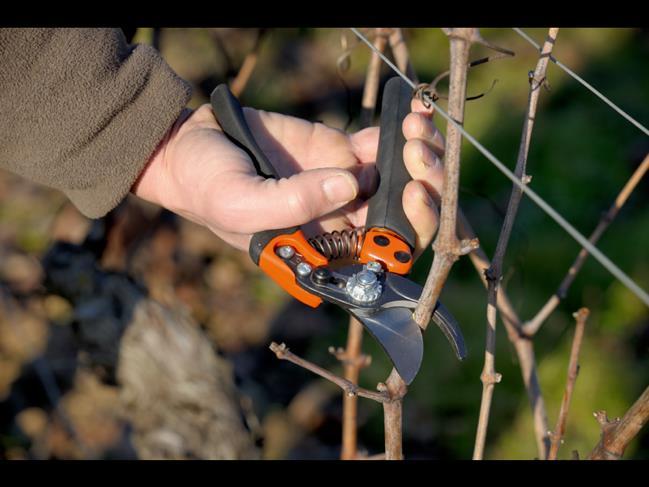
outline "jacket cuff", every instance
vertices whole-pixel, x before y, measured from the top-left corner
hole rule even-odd
[[[175,74],[153,47],[139,44],[132,53],[131,57],[147,57],[148,70],[142,74],[147,77],[142,83],[142,87],[129,105],[118,113],[110,124],[110,147],[106,147],[106,155],[110,154],[100,178],[94,180],[92,186],[85,188],[67,188],[63,190],[66,195],[84,215],[90,218],[100,218],[113,209],[126,197],[156,149],[185,107],[191,96],[191,88],[188,83]],[[89,161],[89,165],[95,166],[98,161]]]

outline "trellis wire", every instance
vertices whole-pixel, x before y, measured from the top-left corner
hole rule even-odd
[[[585,237],[568,222],[536,193],[512,173],[509,169],[434,102],[432,98],[423,90],[423,95],[440,115],[455,126],[463,135],[472,144],[509,179],[526,194],[584,248],[646,305],[649,307],[649,295],[641,288],[596,247],[589,242]],[[373,46],[371,42],[356,29],[352,27],[351,31],[380,56],[383,61],[388,65],[416,91],[417,86],[388,59]]]
[[[649,136],[649,130],[623,110],[573,71],[551,55],[550,60],[576,80],[597,96],[633,125]],[[513,28],[514,31],[535,47],[540,50],[540,45],[537,43],[529,36],[519,28]]]

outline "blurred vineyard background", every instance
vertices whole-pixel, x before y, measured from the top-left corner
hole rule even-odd
[[[270,341],[285,342],[293,351],[331,370],[342,369],[327,347],[345,345],[348,318],[330,305],[313,311],[291,299],[256,269],[246,254],[232,250],[207,231],[180,218],[158,217],[158,210],[131,199],[116,211],[130,229],[142,232],[129,240],[129,247],[103,256],[102,267],[124,271],[148,288],[150,296],[170,306],[187,309],[219,353],[231,364],[248,428],[252,431],[262,458],[339,458],[342,399],[339,390],[292,364],[278,361],[268,347]],[[0,171],[0,458],[136,458],[128,422],[119,411],[118,387],[93,368],[74,340],[75,309],[69,301],[46,290],[41,258],[56,238],[81,243],[91,226],[61,194]],[[598,442],[600,430],[592,411],[604,409],[613,417],[622,415],[649,383],[649,313],[645,306],[591,258],[562,303],[535,338],[540,379],[551,426],[555,423],[562,397],[574,324],[571,314],[583,305],[591,309],[561,458],[570,458],[572,449],[585,456]],[[528,165],[533,189],[587,236],[649,149],[648,138],[551,63],[548,72],[550,91],[542,93]],[[407,458],[467,459],[471,457],[480,400],[485,326],[486,293],[468,259],[462,258],[454,268],[441,298],[461,323],[471,353],[465,363],[457,363],[442,335],[433,326],[425,335],[425,356],[421,371],[409,391],[404,407],[404,452]],[[351,53],[349,69],[340,76],[335,63],[342,52],[341,35],[351,44],[352,33],[343,29],[267,29],[261,41],[258,63],[240,99],[248,106],[300,116],[350,130],[356,129],[369,50],[360,44]],[[488,95],[467,103],[465,128],[510,167],[514,166],[528,93],[528,71],[536,65],[537,52],[510,29],[482,29],[484,38],[515,51],[516,56],[484,64],[469,71],[469,95],[484,92],[498,79]],[[649,122],[649,31],[629,29],[564,29],[559,34],[554,55],[643,123]],[[521,318],[531,318],[556,289],[580,247],[528,199],[524,198],[506,258],[504,284]],[[195,87],[191,107],[207,102],[209,93],[218,82],[231,80],[259,34],[257,29],[162,29],[159,40],[161,52],[173,69]],[[499,324],[496,367],[504,377],[495,391],[485,457],[530,460],[537,457],[530,410],[514,352]],[[492,255],[511,188],[510,182],[466,142],[463,148],[460,201],[487,254]],[[597,246],[645,289],[649,288],[649,182],[645,177]],[[440,29],[405,29],[406,40],[419,78],[427,82],[448,68],[448,41]],[[383,422],[380,404],[359,400],[359,447],[371,454],[383,452]],[[391,365],[376,343],[366,335],[364,351],[372,356],[372,365],[362,371],[360,385],[372,389],[387,376]],[[649,458],[649,431],[645,430],[630,446],[624,458]],[[415,265],[414,278],[423,283],[431,262],[430,249]],[[151,43],[153,29],[138,30],[133,41]],[[50,378],[59,397],[47,396],[42,377]],[[547,30],[527,29],[528,34],[542,41]],[[474,47],[472,60],[489,54]],[[384,65],[382,82],[392,75]]]

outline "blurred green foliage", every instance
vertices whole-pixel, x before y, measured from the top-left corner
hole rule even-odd
[[[580,359],[581,369],[574,393],[565,440],[558,457],[570,458],[572,449],[586,456],[599,439],[599,428],[591,412],[605,408],[611,416],[622,415],[649,382],[649,318],[646,308],[592,258],[584,267],[565,299],[541,329],[535,341],[539,373],[551,427],[555,424],[564,387],[574,324],[571,314],[583,305],[591,309]],[[585,235],[589,234],[649,148],[648,138],[552,63],[547,76],[551,90],[542,92],[528,163],[528,173],[533,176],[532,187]],[[456,263],[442,297],[462,325],[471,355],[463,364],[455,360],[443,336],[432,326],[425,335],[426,353],[421,373],[411,387],[405,403],[405,451],[431,451],[436,458],[471,458],[480,399],[485,327],[486,294],[467,258]],[[302,116],[343,128],[351,104],[353,120],[350,130],[357,128],[360,97],[370,51],[360,44],[351,53],[351,68],[343,75],[349,94],[335,70],[342,34],[353,44],[353,33],[339,29],[273,29],[264,41],[253,77],[241,98],[250,106]],[[554,55],[643,123],[649,123],[649,32],[629,29],[560,29]],[[507,165],[514,167],[528,93],[528,72],[536,65],[537,51],[509,29],[483,29],[484,38],[515,51],[516,57],[498,60],[470,69],[468,94],[485,92],[497,78],[495,88],[481,99],[467,103],[465,128]],[[536,206],[524,197],[505,261],[504,285],[522,319],[531,318],[557,288],[580,247]],[[499,323],[496,364],[504,379],[495,389],[486,451],[489,458],[531,459],[536,456],[530,409],[513,349]],[[510,182],[466,142],[463,149],[460,201],[488,255],[493,253],[511,188]],[[644,288],[649,288],[649,240],[648,181],[643,181],[599,243],[599,248]],[[162,40],[162,51],[174,69],[197,86],[206,76],[222,82],[227,64],[207,30],[168,29]],[[407,29],[406,38],[419,79],[430,80],[448,67],[448,41],[439,29]],[[382,407],[363,400],[360,405],[363,422],[359,438],[373,453],[382,449]],[[363,348],[373,356],[373,365],[362,372],[361,385],[371,388],[386,377],[391,366],[377,344],[367,336]],[[323,352],[330,344],[344,345],[347,319],[341,314],[341,326],[326,337],[313,341],[311,358],[334,369],[340,366]],[[238,65],[252,45],[253,30],[229,34],[227,48],[233,64]],[[647,432],[629,448],[626,458],[648,458],[649,444]],[[418,262],[413,275],[422,283],[431,263],[430,250]],[[207,102],[205,90],[196,90],[192,104]],[[544,29],[527,30],[539,42],[547,35]],[[477,59],[490,53],[483,47],[475,47],[471,57]],[[441,131],[446,131],[442,118],[437,118]]]

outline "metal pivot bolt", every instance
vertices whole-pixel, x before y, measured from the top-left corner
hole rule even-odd
[[[292,246],[288,245],[284,245],[286,246],[282,246],[277,249],[277,253],[281,258],[285,259],[289,259],[293,257],[295,253],[295,249]]]
[[[378,299],[382,291],[382,286],[378,280],[377,276],[376,265],[380,268],[380,264],[376,262],[372,262],[367,264],[362,271],[355,274],[347,281],[346,290],[350,297],[355,301],[361,303],[369,303]]]
[[[297,273],[301,276],[304,277],[309,276],[312,270],[312,266],[309,264],[305,262],[301,262],[297,265],[296,269]]]
[[[379,273],[382,272],[382,267],[380,263],[376,261],[370,261],[365,265],[365,269],[366,269],[375,273]]]

